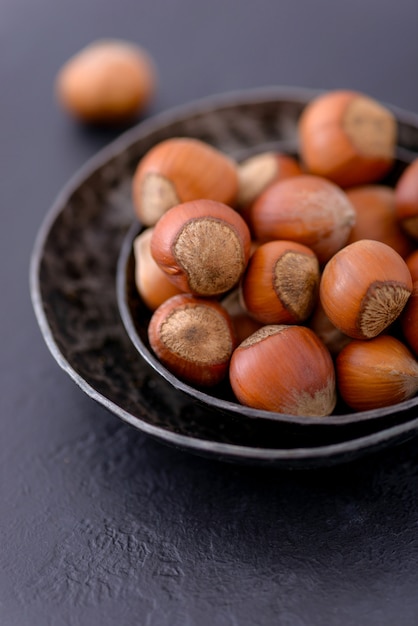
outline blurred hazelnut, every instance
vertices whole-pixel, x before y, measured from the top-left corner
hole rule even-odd
[[[413,252],[406,257],[405,261],[410,271],[413,282],[414,282],[418,281],[418,250],[414,250]]]
[[[412,294],[400,316],[400,323],[403,335],[409,348],[413,351],[416,356],[418,356],[418,280],[414,282]]]
[[[223,298],[221,303],[228,313],[234,326],[238,344],[240,343],[250,335],[260,328],[263,324],[257,321],[248,314],[242,304],[240,289],[236,288]]]
[[[395,194],[394,189],[383,185],[364,185],[345,190],[356,213],[356,219],[346,244],[363,239],[371,239],[383,242],[390,246],[405,258],[413,249],[413,243],[400,226],[395,213]]]
[[[396,184],[395,191],[395,207],[397,217],[403,229],[412,237],[418,241],[418,157],[410,164],[406,168]]]
[[[156,71],[153,62],[147,52],[133,43],[117,40],[100,40],[92,43],[67,61],[58,74],[56,80],[56,89],[58,100],[67,111],[80,120],[92,123],[120,123],[132,121],[147,106],[155,92],[156,84]]]

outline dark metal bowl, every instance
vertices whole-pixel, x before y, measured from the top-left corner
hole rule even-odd
[[[296,123],[305,105],[317,92],[300,89],[278,88],[217,97],[158,116],[125,133],[84,167],[60,194],[40,230],[31,260],[31,294],[38,321],[47,344],[57,361],[85,392],[127,422],[158,439],[194,452],[235,461],[293,466],[330,463],[355,457],[369,451],[413,436],[418,430],[418,398],[382,410],[335,415],[317,420],[248,409],[225,397],[212,395],[194,389],[177,380],[158,363],[147,346],[145,332],[149,314],[132,288],[132,240],[137,230],[131,199],[131,179],[137,163],[152,145],[166,138],[182,135],[201,138],[240,160],[255,152],[275,148],[292,152],[297,151]],[[414,115],[393,109],[399,122],[399,158],[409,161],[418,151],[418,119]],[[118,263],[118,288],[114,287]]]
[[[332,415],[319,418],[280,413],[251,408],[238,403],[227,380],[209,389],[192,386],[175,375],[160,362],[153,352],[148,340],[148,326],[152,313],[144,303],[138,293],[135,283],[135,260],[133,250],[133,243],[136,236],[141,232],[141,227],[135,223],[128,232],[123,244],[118,262],[117,279],[117,295],[122,321],[133,344],[145,361],[175,389],[192,397],[200,403],[203,410],[207,407],[226,414],[236,414],[240,419],[269,423],[271,433],[275,426],[282,428],[286,423],[294,429],[303,427],[304,436],[322,443],[341,440],[342,435],[351,437],[364,435],[415,417],[418,413],[418,397],[394,405],[377,409],[359,412],[354,411],[340,402]]]

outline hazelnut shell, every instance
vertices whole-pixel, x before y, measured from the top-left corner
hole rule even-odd
[[[320,285],[320,300],[325,313],[331,322],[344,333],[355,339],[369,339],[383,332],[401,313],[412,291],[412,279],[406,263],[396,251],[384,243],[372,240],[360,240],[345,247],[333,256],[323,270]]]
[[[328,178],[343,187],[372,183],[381,179],[392,167],[394,160],[397,131],[396,119],[390,111],[375,100],[358,92],[343,90],[335,90],[319,96],[306,106],[299,121],[300,154],[307,171]]]
[[[138,218],[145,225],[153,226],[168,209],[177,204],[199,199],[211,199],[231,206],[235,204],[238,191],[238,177],[236,164],[230,157],[203,141],[192,138],[179,137],[168,139],[159,143],[149,150],[139,163],[133,177],[132,190],[134,207]]]
[[[166,212],[155,225],[151,241],[151,252],[157,263],[175,285],[185,292],[207,297],[222,295],[237,285],[246,267],[250,253],[251,241],[249,230],[243,218],[233,209],[221,203],[210,200],[197,200],[175,206]]]

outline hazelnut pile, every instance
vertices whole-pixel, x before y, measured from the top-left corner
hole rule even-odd
[[[203,141],[184,137],[168,139],[151,148],[136,167],[132,187],[135,212],[144,229],[134,242],[136,289],[152,313],[148,330],[149,344],[162,363],[179,378],[198,387],[215,385],[227,379],[238,402],[250,407],[295,415],[318,417],[333,414],[338,403],[357,412],[392,405],[414,396],[418,390],[418,160],[407,165],[393,187],[383,182],[394,167],[398,125],[390,110],[365,95],[349,91],[333,91],[319,96],[306,106],[299,120],[299,157],[271,152],[254,155],[241,164]]]

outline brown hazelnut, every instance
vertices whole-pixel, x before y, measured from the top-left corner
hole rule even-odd
[[[319,300],[315,309],[311,317],[310,317],[308,325],[322,341],[328,349],[333,357],[337,356],[339,353],[352,339],[345,334],[332,323],[326,315]]]
[[[132,186],[133,201],[136,214],[143,225],[153,226],[169,208],[181,203],[208,198],[233,207],[238,191],[238,179],[236,163],[222,152],[199,139],[185,138],[172,138],[161,142],[150,149],[140,161],[134,174]]]
[[[383,332],[400,314],[409,298],[412,291],[412,279],[406,263],[396,251],[384,243],[372,240],[360,240],[345,247],[334,255],[324,268],[320,283],[320,300],[326,315],[333,324],[348,336],[358,339],[369,339]]]
[[[418,280],[414,282],[412,294],[401,314],[400,321],[402,332],[407,344],[417,357],[418,355]]]
[[[418,390],[418,364],[412,354],[402,342],[389,335],[382,335],[366,341],[353,340],[341,351],[336,360],[337,384],[339,392],[343,400],[352,408],[359,411],[364,411],[392,405],[413,397]]]
[[[405,258],[413,249],[412,241],[401,228],[395,213],[395,194],[394,189],[383,185],[365,185],[346,190],[347,196],[356,212],[356,219],[346,244],[363,239],[372,239],[380,241],[390,246]]]
[[[332,413],[336,403],[335,371],[331,356],[324,345],[311,329],[303,326],[291,325],[267,325],[257,331],[238,346],[234,351],[231,359],[229,372],[231,386],[240,403],[254,408],[296,415],[321,417]]]
[[[148,228],[135,238],[133,245],[135,264],[135,282],[138,292],[142,299],[149,309],[154,310],[167,299],[181,292],[168,278],[155,261],[151,254],[150,246],[153,229]]]
[[[300,244],[290,241],[276,240],[264,244],[258,247],[251,257],[241,283],[241,291],[243,304],[248,313],[258,321],[267,324],[283,324],[300,323],[306,320],[316,304],[320,275],[318,259],[312,250]]]
[[[416,240],[418,239],[418,158],[408,165],[399,179],[395,187],[395,207],[397,217],[403,229],[412,237]]]
[[[99,40],[82,49],[63,66],[57,75],[56,84],[57,97],[64,108],[81,121],[96,123],[118,123],[130,121],[143,111],[153,97],[156,86],[156,72],[153,61],[146,51],[135,44],[129,42],[116,40]]]
[[[418,250],[414,250],[411,254],[407,256],[405,260],[409,270],[410,270],[411,275],[413,282],[414,282],[418,280]]]
[[[239,287],[236,288],[225,297],[222,299],[221,303],[228,313],[234,326],[238,344],[240,343],[250,335],[260,328],[263,324],[257,321],[249,315],[243,306]]]
[[[220,382],[227,374],[230,358],[236,343],[234,329],[228,314],[224,308],[216,301],[196,298],[189,294],[181,294],[168,299],[154,312],[149,324],[148,331],[150,345],[159,359],[171,372],[187,382],[200,386],[211,386]]]
[[[355,220],[355,212],[345,192],[333,183],[321,177],[309,175],[301,175],[277,182],[268,187],[258,198],[252,206],[250,216],[251,228],[257,240],[265,241],[284,239],[298,242],[312,249],[316,254],[321,265],[325,263],[337,251],[345,245]]]
[[[185,292],[207,297],[222,295],[237,285],[246,267],[250,252],[251,241],[248,227],[240,215],[233,209],[221,203],[210,200],[197,200],[178,205],[168,210],[155,225],[151,241],[151,252],[155,260],[172,282]]]

